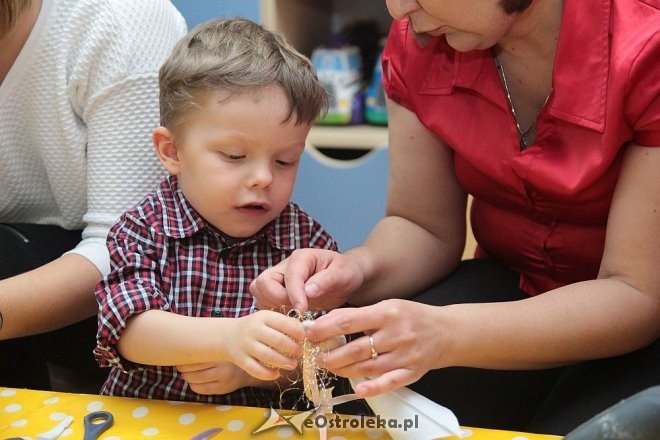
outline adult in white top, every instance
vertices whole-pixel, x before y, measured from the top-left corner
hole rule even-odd
[[[93,316],[97,312],[93,289],[98,280],[109,271],[109,257],[105,242],[107,232],[121,212],[135,204],[146,193],[156,188],[164,173],[151,146],[151,131],[158,123],[158,70],[176,42],[187,32],[185,21],[169,0],[7,0],[0,7],[0,192],[0,268],[0,336],[2,340],[51,331]],[[94,336],[92,331],[90,345],[83,348],[91,360]],[[6,361],[0,342],[0,364]]]

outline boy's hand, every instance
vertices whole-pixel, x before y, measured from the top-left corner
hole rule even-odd
[[[280,376],[278,369],[293,370],[297,367],[299,357],[302,351],[300,343],[305,335],[301,323],[297,320],[273,311],[263,310],[237,319],[232,327],[232,331],[228,335],[224,335],[227,339],[227,352],[230,360],[255,378],[263,380],[275,380]]]
[[[261,381],[251,376],[235,364],[231,362],[222,361],[215,363],[192,364],[176,366],[177,369],[193,391],[199,394],[209,395],[214,394],[226,394],[245,387],[265,385]]]

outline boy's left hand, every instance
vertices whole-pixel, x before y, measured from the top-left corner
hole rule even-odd
[[[304,338],[305,334],[301,324],[298,320],[273,311],[263,310],[237,319],[231,327],[232,331],[223,336],[226,340],[226,352],[230,361],[237,365],[255,378],[268,381],[277,379],[280,375],[279,369],[294,370],[297,366],[302,347],[300,343]]]
[[[223,361],[215,363],[204,363],[175,366],[194,392],[205,395],[218,394],[227,394],[243,387],[264,385],[263,383],[250,375],[235,364],[230,362]]]

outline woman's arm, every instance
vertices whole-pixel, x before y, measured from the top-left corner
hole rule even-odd
[[[456,340],[453,346],[461,348],[448,355],[439,365],[446,363],[496,368],[537,368],[586,359],[617,355],[641,348],[660,337],[660,206],[660,149],[629,145],[611,206],[608,222],[605,249],[598,279],[569,285],[532,298],[514,303],[492,304],[476,306],[460,305],[451,306],[442,311]]]
[[[388,182],[387,216],[377,224],[363,246],[346,252],[362,267],[365,274],[365,283],[351,302],[358,304],[372,303],[385,298],[406,296],[419,291],[437,281],[453,270],[459,262],[464,248],[466,228],[466,195],[458,183],[454,172],[453,157],[448,147],[438,138],[423,126],[415,114],[392,101],[388,100],[390,174]]]
[[[4,323],[0,331],[0,340],[31,335],[63,327],[93,316],[98,309],[93,293],[96,284],[100,278],[100,274],[95,265],[80,255],[68,254],[32,271],[0,281],[0,311],[3,315]]]

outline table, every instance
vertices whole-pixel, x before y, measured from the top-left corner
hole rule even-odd
[[[0,387],[0,439],[19,437],[35,440],[37,435],[51,429],[68,415],[74,416],[74,421],[60,438],[70,440],[83,439],[83,417],[90,412],[101,410],[111,411],[115,419],[114,425],[99,438],[106,440],[163,439],[188,439],[210,428],[222,427],[223,431],[214,436],[211,440],[250,439],[290,439],[295,440],[320,439],[317,428],[304,429],[302,435],[290,426],[281,426],[252,435],[253,431],[265,422],[270,414],[270,409],[155,400],[135,399],[82,394],[75,394]],[[363,428],[349,429],[351,420],[360,421],[358,416],[336,416],[347,425],[347,429],[332,429],[328,431],[328,440],[391,439],[385,430]],[[546,440],[558,439],[562,437],[465,427],[464,434],[471,440]],[[366,425],[365,421],[371,418],[363,418],[362,423]]]

